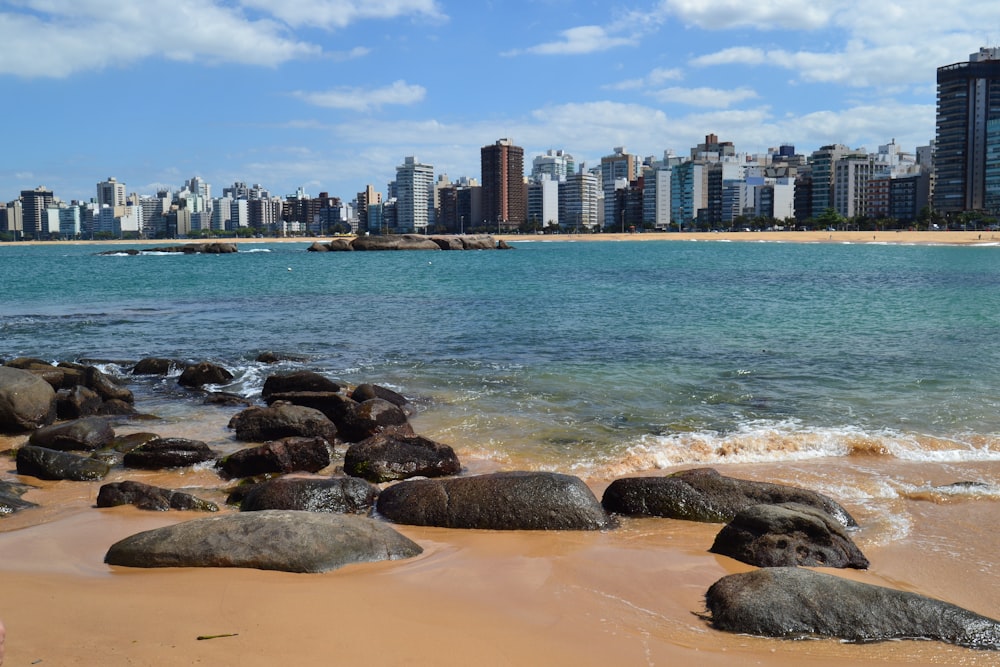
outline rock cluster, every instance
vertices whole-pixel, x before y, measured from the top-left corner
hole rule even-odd
[[[504,241],[494,242],[491,235],[440,235],[403,234],[393,235],[362,236],[351,238],[338,238],[327,243],[315,242],[307,250],[313,252],[364,251],[404,250],[472,250],[511,249]]]

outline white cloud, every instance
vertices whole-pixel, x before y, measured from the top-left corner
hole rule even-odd
[[[677,17],[684,22],[707,30],[723,30],[741,27],[751,27],[763,30],[790,29],[799,30],[814,30],[827,24],[836,11],[848,3],[838,0],[824,0],[820,2],[804,2],[800,0],[758,0],[752,3],[741,0],[662,0],[661,9]]]
[[[727,108],[734,104],[745,100],[758,98],[758,94],[754,90],[744,87],[733,89],[722,89],[706,87],[691,88],[671,87],[651,93],[653,97],[661,103],[672,103],[703,107],[722,108]]]
[[[306,92],[298,91],[292,94],[307,103],[322,107],[358,111],[366,111],[388,105],[412,105],[420,102],[426,97],[426,89],[421,86],[408,84],[404,81],[399,80],[386,87],[374,89],[367,89],[355,87],[342,87],[323,92]]]
[[[23,0],[15,5],[25,11],[0,11],[0,34],[4,34],[4,45],[0,52],[0,74],[11,74],[23,77],[64,77],[76,72],[113,66],[125,66],[142,59],[158,56],[177,61],[216,63],[229,62],[272,67],[288,60],[319,56],[321,47],[288,36],[286,27],[270,19],[249,20],[238,11],[225,5],[195,0],[144,0],[140,3],[120,3],[107,0]]]
[[[580,55],[604,51],[622,46],[638,46],[638,41],[632,37],[622,36],[616,37],[603,27],[594,25],[574,27],[560,32],[561,40],[542,44],[531,47],[506,52],[502,55],[534,54],[539,55]]]
[[[668,81],[674,81],[683,79],[683,72],[678,68],[658,68],[653,70],[643,78],[628,80],[606,86],[604,88],[610,90],[641,90],[646,88],[660,85]]]
[[[362,20],[377,19],[381,20],[398,18],[405,16],[414,16],[436,21],[444,20],[445,16],[436,0],[241,0],[241,5],[266,12],[291,26],[317,26],[327,28],[342,28]]]

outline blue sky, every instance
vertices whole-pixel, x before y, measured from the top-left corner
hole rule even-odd
[[[323,190],[348,202],[370,182],[382,192],[405,156],[412,155],[450,177],[479,176],[479,148],[508,136],[530,156],[559,148],[592,165],[618,145],[637,155],[685,154],[710,132],[750,153],[788,142],[805,154],[828,142],[873,149],[894,139],[909,151],[934,136],[935,69],[1000,41],[1000,4],[996,0],[859,2],[852,0],[665,0],[452,2],[440,0],[0,0],[0,133],[0,201],[15,199],[20,190],[46,185],[64,200],[93,198],[97,182],[113,175],[132,191],[150,195],[161,185],[175,189],[193,175],[204,177],[218,194],[235,180],[261,184],[281,196],[301,186],[313,197]]]

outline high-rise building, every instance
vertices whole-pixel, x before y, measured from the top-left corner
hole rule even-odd
[[[811,170],[811,217],[815,219],[820,217],[828,209],[834,208],[834,192],[833,192],[836,162],[851,152],[847,146],[840,144],[825,145],[811,154],[809,162]]]
[[[106,181],[97,183],[97,201],[98,207],[109,206],[113,208],[118,207],[122,207],[126,205],[126,184],[117,181],[112,175]]]
[[[536,181],[546,175],[555,181],[565,180],[567,176],[575,172],[575,161],[573,157],[562,150],[549,149],[545,154],[536,156],[533,160],[531,175],[531,179]]]
[[[425,233],[429,222],[429,211],[433,205],[433,190],[434,174],[432,165],[421,163],[413,156],[405,158],[402,165],[397,166],[396,183],[397,202],[396,207],[396,223],[401,231]]]
[[[25,238],[39,240],[48,238],[47,209],[54,201],[54,193],[43,186],[39,187],[33,190],[21,190],[23,234]]]
[[[518,227],[527,220],[527,195],[524,179],[524,152],[522,147],[515,146],[511,140],[505,138],[498,140],[492,145],[482,147],[481,152],[482,192],[482,211],[485,226],[492,228],[495,224],[498,231],[508,231]]]
[[[942,212],[955,212],[969,210],[985,210],[1000,203],[1000,130],[995,123],[1000,120],[1000,48],[983,48],[977,53],[971,54],[968,61],[937,68],[937,111],[934,162],[936,174],[933,197],[934,208]]]
[[[616,197],[616,190],[628,188],[630,183],[637,178],[639,161],[635,155],[627,154],[624,147],[615,147],[613,155],[605,156],[601,158],[600,172],[601,176],[601,186],[604,196],[604,225],[616,224],[623,219],[624,210],[619,210],[620,198]]]

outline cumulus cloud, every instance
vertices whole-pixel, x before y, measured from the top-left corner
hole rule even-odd
[[[826,25],[834,14],[846,4],[851,3],[838,0],[826,0],[812,3],[799,0],[759,0],[755,3],[742,0],[664,0],[661,4],[664,9],[684,22],[705,29],[715,30],[748,27],[764,30],[786,29],[813,30]]]
[[[362,20],[377,19],[382,20],[410,16],[436,21],[443,21],[446,17],[436,0],[240,0],[243,6],[253,8],[267,13],[291,26],[318,26],[326,28],[342,28]]]
[[[671,103],[702,107],[717,108],[727,108],[741,101],[758,98],[758,94],[754,90],[744,87],[732,89],[725,89],[706,87],[688,88],[670,87],[652,93],[653,97],[661,103]]]
[[[292,95],[310,104],[322,107],[357,111],[361,112],[380,108],[386,105],[412,105],[420,102],[426,97],[426,89],[421,86],[408,84],[404,81],[399,80],[383,88],[369,89],[354,87],[340,87],[321,92],[309,92],[297,91]]]
[[[573,27],[560,33],[561,40],[550,42],[523,49],[508,51],[502,55],[534,54],[539,55],[580,55],[604,51],[622,46],[634,46],[638,44],[634,38],[626,36],[613,36],[606,28],[595,25]]]

